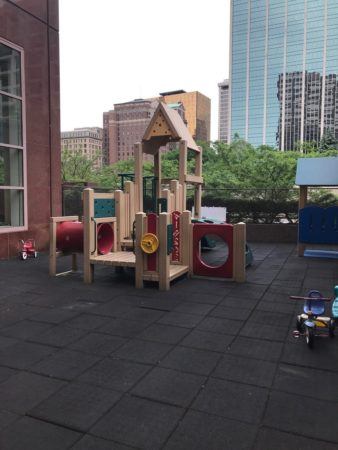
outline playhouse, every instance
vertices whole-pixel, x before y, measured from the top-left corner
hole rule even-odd
[[[245,224],[230,225],[226,223],[218,224],[192,223],[191,211],[186,210],[187,186],[194,187],[194,218],[199,218],[201,213],[202,183],[202,149],[196,144],[179,114],[165,104],[160,102],[145,132],[141,143],[136,143],[134,148],[135,168],[134,174],[122,177],[122,189],[111,193],[99,193],[90,188],[83,191],[83,219],[75,216],[59,217],[52,217],[50,223],[50,275],[57,275],[57,257],[72,255],[72,271],[77,269],[77,253],[83,253],[84,283],[92,283],[95,266],[99,264],[115,267],[131,267],[135,269],[135,287],[142,288],[145,281],[158,282],[160,290],[169,290],[171,281],[183,275],[227,279],[241,282],[245,281]],[[226,261],[216,266],[210,266],[201,259],[201,238],[211,233],[227,243],[228,253]],[[179,144],[179,173],[178,180],[162,179],[161,162],[161,153],[167,144],[175,142]],[[144,211],[143,154],[154,155],[154,174],[151,181],[153,194],[151,210]],[[194,173],[190,174],[187,169],[188,150],[193,152],[195,161]]]
[[[338,246],[338,206],[331,206],[327,208],[323,208],[315,205],[307,205],[309,187],[329,187],[336,188],[338,185],[338,157],[325,157],[323,158],[300,158],[297,163],[296,184],[300,187],[299,206],[298,250],[298,256],[305,256],[338,258],[338,248],[333,246]]]

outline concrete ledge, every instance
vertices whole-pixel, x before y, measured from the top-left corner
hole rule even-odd
[[[277,243],[297,243],[298,225],[296,224],[247,224],[247,242]]]

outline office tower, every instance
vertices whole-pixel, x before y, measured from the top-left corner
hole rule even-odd
[[[66,150],[74,154],[80,154],[86,158],[93,160],[94,166],[96,168],[102,167],[102,136],[103,132],[102,128],[96,127],[87,127],[83,128],[76,128],[72,131],[61,132],[61,150],[64,151]]]
[[[229,122],[228,117],[229,119],[229,80],[225,80],[218,84],[219,92],[219,107],[218,116],[219,120],[218,127],[218,140],[223,142],[228,143]]]
[[[303,142],[309,139],[317,141],[329,130],[336,133],[337,113],[335,93],[335,82],[338,71],[338,11],[337,2],[329,0],[232,0],[231,23],[231,68],[230,85],[231,109],[229,129],[232,138],[236,133],[255,145],[265,144],[275,146],[283,150],[295,147],[296,142]]]
[[[176,91],[160,92],[160,99],[166,103],[169,104],[181,102],[184,106],[188,129],[195,141],[201,140],[202,141],[210,141],[211,99],[197,91],[191,92],[187,92],[183,90],[178,90]]]

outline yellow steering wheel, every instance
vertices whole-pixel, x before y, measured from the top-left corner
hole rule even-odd
[[[141,247],[142,251],[148,254],[152,254],[156,252],[159,246],[159,241],[156,235],[152,233],[147,233],[142,236],[141,243]]]

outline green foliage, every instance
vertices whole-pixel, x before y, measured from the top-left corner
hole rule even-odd
[[[92,181],[94,173],[94,168],[97,157],[91,158],[87,158],[80,152],[72,152],[66,149],[62,152],[61,157],[61,168],[62,182],[75,182]]]

